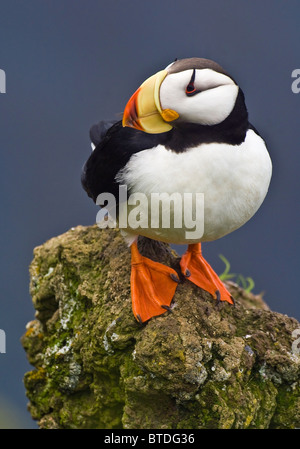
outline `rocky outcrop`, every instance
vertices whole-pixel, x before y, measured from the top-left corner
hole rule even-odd
[[[79,226],[35,249],[33,261],[30,268],[32,300],[37,313],[35,319],[28,324],[22,342],[33,370],[25,374],[25,385],[29,403],[29,411],[41,428],[168,429],[255,428],[300,428],[300,357],[295,349],[295,331],[300,325],[295,319],[270,311],[261,297],[246,293],[234,284],[229,286],[236,301],[235,308],[226,303],[218,304],[205,292],[186,281],[179,284],[173,302],[172,311],[152,319],[142,327],[135,319],[131,310],[130,287],[130,253],[117,229],[101,230],[96,226],[86,227]],[[145,240],[139,245],[144,254],[175,266],[179,261],[166,244],[155,249]]]

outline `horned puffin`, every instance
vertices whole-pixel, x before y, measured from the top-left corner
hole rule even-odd
[[[119,205],[119,185],[126,186],[128,195],[142,193],[149,199],[153,193],[180,194],[174,200],[180,201],[185,193],[201,193],[204,199],[203,214],[203,231],[199,237],[191,238],[183,220],[181,227],[169,226],[151,226],[151,209],[146,209],[150,219],[144,227],[128,226],[124,232],[131,250],[131,286],[132,308],[135,318],[142,323],[169,310],[179,279],[175,270],[141,255],[137,245],[137,236],[142,235],[151,239],[176,244],[188,244],[187,249],[180,262],[181,273],[191,282],[210,293],[214,299],[234,304],[232,296],[202,254],[201,243],[218,239],[242,226],[253,216],[261,205],[268,191],[272,172],[272,163],[263,139],[249,121],[243,92],[234,79],[216,62],[202,58],[189,58],[175,61],[143,82],[126,104],[122,121],[110,123],[101,122],[91,128],[90,135],[94,149],[84,166],[81,179],[83,187],[91,198],[96,202],[98,195],[105,191],[113,195]],[[190,208],[196,208],[195,201],[190,203]]]

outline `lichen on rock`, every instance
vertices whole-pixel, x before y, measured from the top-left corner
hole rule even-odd
[[[119,232],[113,229],[101,230],[96,226],[84,227],[78,226],[36,248],[30,270],[30,289],[37,316],[27,326],[22,342],[33,370],[25,374],[24,380],[29,403],[29,411],[41,428],[168,429],[253,428],[300,428],[300,356],[292,351],[293,331],[300,328],[298,321],[270,310],[261,297],[246,293],[234,283],[228,285],[236,301],[235,308],[226,303],[217,304],[209,294],[186,281],[179,284],[173,302],[172,311],[152,319],[142,327],[132,315],[130,293],[130,253]],[[176,268],[179,260],[167,245],[161,245],[159,255],[146,240],[140,241],[140,250],[152,258],[160,259]]]

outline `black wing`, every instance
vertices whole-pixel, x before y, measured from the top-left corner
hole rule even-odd
[[[93,125],[90,129],[90,134],[89,132],[91,142],[96,146],[103,140],[107,132],[117,121],[101,121],[98,123]]]
[[[91,137],[93,142],[98,142],[96,147],[83,167],[81,179],[82,185],[89,196],[96,202],[97,196],[101,193],[108,192],[114,195],[118,205],[118,184],[115,179],[118,172],[125,167],[132,155],[140,151],[152,148],[165,141],[165,133],[159,134],[150,134],[127,127],[123,127],[120,120],[108,129],[103,124],[97,128],[91,127]]]

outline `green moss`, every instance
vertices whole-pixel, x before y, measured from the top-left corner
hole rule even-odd
[[[272,418],[270,428],[289,429],[300,428],[300,389],[299,382],[289,385],[283,385],[279,387],[277,396],[276,400],[277,404],[276,412]]]
[[[42,367],[40,368],[27,373],[25,376],[26,384],[26,385],[29,389],[31,384],[35,386],[39,383],[45,383],[46,379],[46,372],[45,368]]]

